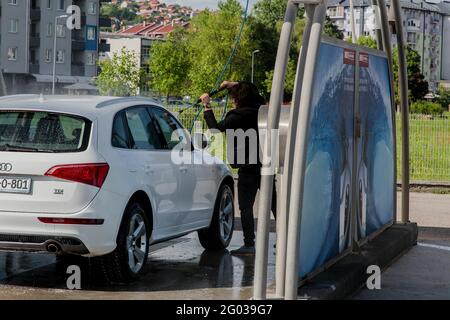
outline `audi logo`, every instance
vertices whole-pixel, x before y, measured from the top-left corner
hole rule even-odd
[[[0,163],[0,172],[11,172],[13,168],[11,163]]]

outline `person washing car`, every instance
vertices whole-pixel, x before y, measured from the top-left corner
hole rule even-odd
[[[240,248],[230,253],[237,255],[255,255],[255,238],[253,208],[257,192],[260,187],[261,175],[261,164],[259,153],[258,116],[259,108],[264,102],[257,88],[253,83],[245,82],[238,82],[224,81],[219,90],[227,90],[230,97],[235,108],[228,112],[223,120],[218,123],[211,108],[211,99],[208,93],[203,94],[200,99],[204,107],[204,118],[209,128],[218,130],[227,134],[227,146],[233,148],[234,154],[231,160],[228,152],[228,161],[232,167],[238,169],[238,200],[244,236],[244,245]],[[274,187],[272,206],[272,212],[276,218],[276,192]],[[236,138],[239,129],[243,130],[244,134],[243,138]],[[256,135],[256,140],[248,137]]]

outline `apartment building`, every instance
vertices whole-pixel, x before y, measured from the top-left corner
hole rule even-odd
[[[450,49],[448,44],[443,39],[450,39],[450,0],[401,0],[404,31],[404,37],[407,43],[420,54],[422,62],[422,72],[426,79],[429,83],[432,90],[436,89],[440,81],[445,80],[450,80]],[[362,35],[369,36],[374,38],[379,25],[376,15],[376,7],[373,6],[371,0],[354,0],[354,8],[355,30],[357,37]],[[345,38],[350,38],[352,35],[350,7],[348,0],[343,1],[335,0],[329,2],[328,14],[335,23],[344,33]],[[396,45],[396,38],[392,37],[393,45]],[[387,1],[388,7],[391,1]]]
[[[56,60],[56,87],[58,93],[65,93],[64,86],[76,83],[89,83],[97,73],[97,63],[99,48],[99,12],[101,0],[0,0],[1,9],[0,22],[0,65],[8,94],[21,93],[51,93],[53,74],[53,58]],[[66,26],[67,16],[75,12],[67,12],[68,6],[75,5],[81,9],[81,28],[72,30]],[[56,47],[53,43],[56,35]]]

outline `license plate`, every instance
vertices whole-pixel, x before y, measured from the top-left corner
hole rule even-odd
[[[31,179],[27,179],[10,177],[0,177],[0,193],[14,193],[27,194],[31,193],[31,185],[32,181]]]

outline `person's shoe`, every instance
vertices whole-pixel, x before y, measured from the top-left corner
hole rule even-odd
[[[255,255],[255,247],[253,246],[242,246],[242,247],[236,250],[231,251],[231,254],[234,255]]]

